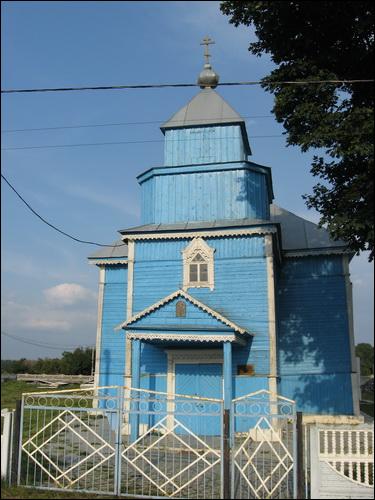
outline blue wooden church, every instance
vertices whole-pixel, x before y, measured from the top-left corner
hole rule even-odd
[[[218,76],[211,67],[208,57],[198,80],[202,90],[161,126],[164,137],[164,165],[149,168],[137,177],[142,193],[142,218],[140,226],[120,230],[121,238],[113,247],[98,251],[88,259],[99,268],[99,294],[95,380],[95,386],[122,385],[173,393],[223,398],[226,406],[234,398],[263,388],[297,401],[297,408],[306,414],[321,415],[355,415],[359,413],[353,330],[351,284],[349,278],[349,263],[352,256],[343,242],[332,240],[324,229],[274,204],[271,168],[250,161],[251,150],[244,119],[214,90],[218,82]]]

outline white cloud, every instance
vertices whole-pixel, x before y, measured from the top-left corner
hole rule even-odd
[[[63,283],[47,289],[43,292],[48,302],[52,303],[56,305],[71,305],[80,302],[84,301],[93,300],[96,298],[96,294],[92,291],[78,284],[74,283]]]

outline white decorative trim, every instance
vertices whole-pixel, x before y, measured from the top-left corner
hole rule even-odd
[[[100,266],[99,271],[98,308],[97,319],[96,344],[95,362],[94,383],[94,388],[99,387],[100,375],[101,345],[102,333],[103,303],[104,299],[105,271],[105,268]],[[94,398],[94,402],[97,403],[97,399]]]
[[[340,249],[326,249],[322,248],[324,249],[311,250],[305,249],[307,250],[291,251],[283,250],[283,257],[289,258],[292,257],[303,257],[310,256],[325,255],[329,255],[334,254],[332,255],[352,254],[353,252],[349,250],[344,249],[338,250]]]
[[[360,415],[360,404],[359,402],[360,398],[358,382],[357,364],[355,352],[354,326],[353,321],[353,309],[352,286],[350,279],[349,262],[349,255],[343,255],[343,269],[345,280],[346,298],[347,318],[348,322],[350,354],[351,358],[351,373],[352,371],[351,380],[352,387],[353,409],[355,415]]]
[[[154,304],[150,306],[145,309],[119,325],[114,330],[119,330],[127,327],[132,323],[138,320],[144,316],[157,309],[179,296],[183,297],[189,301],[193,304],[209,314],[234,330],[242,334],[247,333],[251,335],[255,335],[236,324],[225,317],[200,301],[194,298],[189,294],[182,290],[177,290]]]
[[[135,246],[135,242],[133,241],[128,243],[128,267],[127,290],[127,301],[126,318],[130,319],[132,315],[133,299],[133,284],[134,266]],[[132,383],[132,345],[131,340],[125,337],[125,359],[124,382],[124,387],[131,387]],[[129,401],[129,391],[130,390],[126,389],[124,395],[125,401]],[[128,420],[128,412],[125,406],[125,419]]]
[[[211,248],[200,236],[192,240],[186,248],[182,250],[183,260],[183,290],[187,290],[189,288],[207,288],[214,289],[214,255],[215,249]],[[207,265],[208,275],[208,279],[207,283],[195,282],[190,282],[190,265],[197,253],[201,254]]]
[[[128,264],[128,259],[116,259],[118,260],[112,259],[92,259],[88,262],[92,265],[121,265]]]
[[[141,333],[131,332],[127,331],[127,338],[131,339],[150,340],[164,340],[187,341],[193,341],[200,342],[204,341],[211,342],[222,342],[227,341],[232,342],[237,340],[235,335],[222,335],[218,334],[214,335],[208,335],[177,333],[168,334],[151,332],[144,333],[146,332]]]
[[[268,303],[269,342],[270,369],[269,384],[269,389],[271,393],[277,393],[277,357],[276,334],[276,322],[275,299],[274,263],[273,254],[273,244],[272,235],[266,235],[265,238],[266,262],[267,270],[267,281]]]
[[[266,227],[247,229],[239,229],[217,230],[213,227],[211,230],[207,229],[204,231],[194,231],[188,230],[185,232],[164,232],[160,231],[155,233],[122,234],[122,241],[129,241],[155,239],[179,239],[204,237],[208,238],[231,236],[238,236],[256,234],[265,234],[276,233],[277,231],[276,227],[272,226],[273,227]]]
[[[134,240],[128,243],[128,271],[127,302],[127,319],[130,319],[132,315],[133,295],[133,284],[134,266],[135,244]]]

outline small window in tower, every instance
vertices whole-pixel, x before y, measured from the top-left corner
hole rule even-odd
[[[176,317],[186,317],[186,306],[185,302],[180,300],[176,304]]]

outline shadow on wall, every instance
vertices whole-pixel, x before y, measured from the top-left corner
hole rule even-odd
[[[267,190],[264,183],[265,181],[260,174],[249,171],[245,171],[243,176],[238,178],[237,181],[239,184],[239,192],[236,198],[236,201],[241,202],[246,202],[246,206],[244,212],[244,217],[254,217],[260,219],[269,217],[269,204]]]
[[[336,414],[353,414],[351,378],[351,362],[346,303],[346,294],[341,257],[310,257],[295,259],[287,259],[278,275],[277,303],[278,331],[278,369],[280,376],[279,390],[281,395],[296,400],[297,408],[307,413]]]
[[[103,367],[101,371],[101,380],[100,385],[105,386],[111,385],[110,374],[111,376],[111,352],[109,349],[105,349],[103,353],[102,360],[102,365]]]

